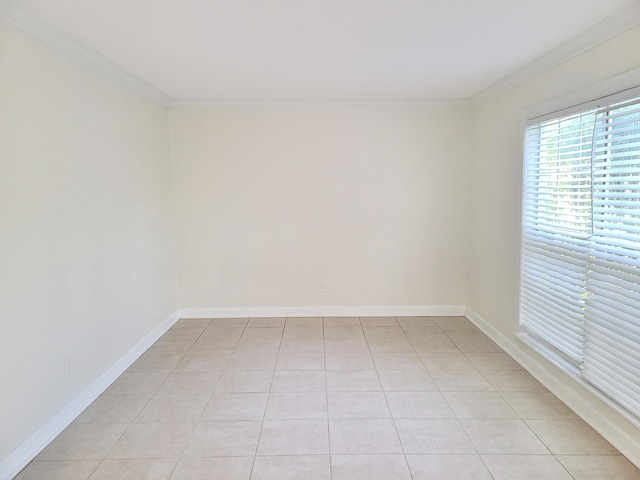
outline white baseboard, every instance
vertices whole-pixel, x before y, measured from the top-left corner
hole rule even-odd
[[[465,312],[465,306],[319,306],[315,307],[234,307],[212,308],[185,308],[178,311],[180,318],[250,318],[279,317],[356,316],[463,316]]]
[[[467,307],[465,316],[488,336],[516,361],[586,422],[599,433],[633,463],[640,468],[640,451],[637,447],[640,443],[640,430],[627,419],[615,410],[600,393],[583,385],[568,375],[557,375],[556,367],[540,358],[523,343],[510,339],[477,313]]]
[[[137,359],[171,327],[179,318],[177,310],[146,336],[133,348],[81,392],[53,417],[6,457],[0,461],[0,480],[9,480],[13,478],[84,410],[88,406],[105,390]]]

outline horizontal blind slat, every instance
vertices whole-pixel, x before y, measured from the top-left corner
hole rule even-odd
[[[640,97],[624,100],[621,94],[610,100],[615,103],[596,109],[587,106],[582,113],[576,107],[570,115],[546,116],[547,120],[529,123],[525,133],[523,187],[520,310],[520,328],[580,364],[583,378],[635,415],[640,415],[640,273]]]

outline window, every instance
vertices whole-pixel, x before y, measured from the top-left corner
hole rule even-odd
[[[531,120],[526,127],[522,223],[519,336],[555,363],[598,390],[636,417],[640,417],[640,89],[636,88],[571,110]]]

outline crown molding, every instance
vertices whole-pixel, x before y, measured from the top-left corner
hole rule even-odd
[[[166,107],[190,109],[278,110],[333,109],[353,108],[364,109],[411,109],[422,110],[426,109],[467,108],[469,104],[467,99],[436,100],[394,101],[252,101],[241,100],[232,101],[208,99],[194,100],[182,100],[174,99],[117,64],[96,50],[31,13],[17,6],[9,0],[0,0],[0,19],[22,30],[58,50],[95,69],[109,78]]]
[[[24,10],[7,0],[0,0],[0,19],[22,30],[58,50],[93,68],[113,80],[166,107],[170,106],[171,98],[156,88],[121,67],[97,51],[76,38],[59,30],[45,21]]]
[[[453,99],[445,100],[387,101],[267,101],[229,101],[207,100],[172,100],[170,107],[178,109],[217,109],[224,110],[228,109],[239,110],[315,110],[362,109],[400,109],[417,110],[459,108],[466,108],[471,105],[467,99]]]
[[[100,72],[109,78],[166,107],[180,109],[291,110],[383,109],[393,109],[422,110],[458,108],[462,109],[478,105],[549,70],[639,24],[640,24],[640,2],[637,1],[542,55],[523,67],[503,77],[475,95],[465,99],[396,101],[251,101],[241,100],[233,101],[210,99],[188,100],[179,100],[171,97],[115,63],[99,52],[79,40],[15,5],[9,0],[0,0],[0,18],[51,46]]]
[[[521,68],[507,75],[480,92],[470,97],[469,102],[472,106],[476,106],[555,67],[608,40],[639,24],[640,24],[640,2],[636,2],[606,18],[578,35],[552,49]]]

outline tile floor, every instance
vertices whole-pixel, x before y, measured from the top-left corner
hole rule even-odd
[[[181,319],[16,477],[20,480],[107,480],[118,479],[153,480],[282,480],[301,479],[324,480],[428,480],[571,480],[640,480],[640,471],[463,317],[364,317],[354,318]]]

